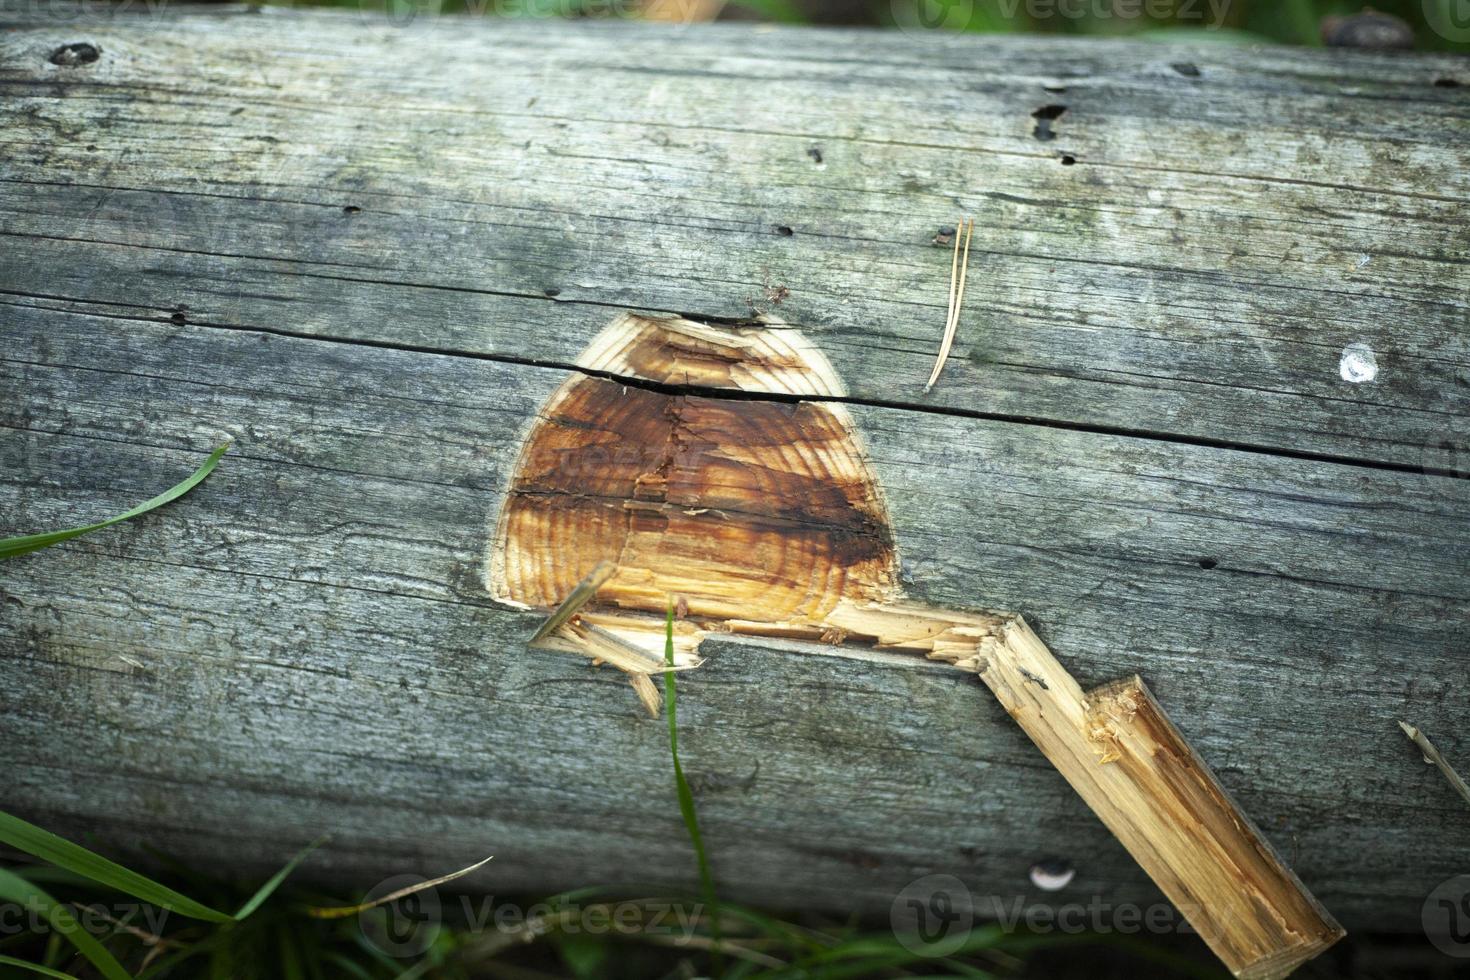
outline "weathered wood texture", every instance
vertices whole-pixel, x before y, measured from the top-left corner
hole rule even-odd
[[[693,867],[671,798],[663,728],[636,713],[623,678],[569,656],[524,650],[538,616],[497,607],[483,589],[484,551],[525,431],[578,352],[620,308],[740,317],[757,305],[797,323],[836,365],[892,512],[906,591],[923,602],[1021,611],[1084,686],[1140,672],[1190,740],[1316,895],[1346,925],[1417,929],[1423,896],[1463,863],[1467,812],[1394,725],[1401,716],[1426,730],[1452,759],[1465,751],[1470,481],[1454,477],[1465,445],[1468,127],[1463,63],[1452,59],[725,28],[667,31],[624,24],[420,23],[405,34],[344,16],[269,14],[55,22],[24,14],[1,39],[0,508],[6,531],[40,530],[105,515],[167,486],[225,437],[237,443],[210,481],[166,511],[0,567],[0,731],[8,759],[0,806],[136,856],[142,844],[261,871],[324,830],[336,835],[314,873],[363,884],[406,870],[438,872],[496,853],[472,883],[499,892],[624,880],[690,884]],[[683,740],[720,882],[738,898],[881,909],[914,877],[947,870],[984,895],[1038,897],[1025,878],[1033,859],[1063,852],[1080,870],[1061,900],[1154,901],[1153,886],[973,678],[939,664],[857,650],[728,638],[682,684]],[[957,352],[931,395],[920,396],[942,325],[948,253],[928,240],[963,209],[980,218]],[[1341,347],[1361,340],[1379,352],[1379,380],[1352,386],[1337,376]],[[65,70],[46,61],[56,46],[80,40],[102,49],[97,62]],[[1041,142],[1031,112],[1053,102],[1069,107]]]

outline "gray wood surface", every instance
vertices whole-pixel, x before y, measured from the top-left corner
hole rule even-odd
[[[797,324],[836,363],[890,504],[911,593],[938,605],[1021,610],[1085,686],[1137,671],[1307,884],[1348,927],[1416,928],[1427,891],[1463,866],[1470,812],[1397,730],[1399,717],[1424,728],[1452,760],[1465,751],[1470,549],[1465,264],[1470,132],[1465,91],[1431,84],[1467,72],[1457,59],[715,27],[671,31],[620,24],[430,23],[399,31],[351,17],[285,12],[54,21],[30,11],[0,36],[0,516],[0,533],[36,531],[110,515],[176,481],[223,439],[236,445],[207,483],[166,511],[0,566],[0,807],[138,858],[145,843],[195,861],[263,871],[323,831],[336,835],[308,874],[361,886],[406,870],[438,874],[494,852],[473,886],[501,893],[635,880],[689,886],[694,869],[672,797],[664,728],[639,715],[623,679],[571,657],[523,649],[538,617],[496,607],[482,589],[484,550],[525,427],[582,346],[621,307],[731,317],[766,308]],[[1037,897],[1026,871],[1039,856],[1069,857],[1080,873],[1060,900],[1155,901],[1154,889],[974,679],[944,667],[869,651],[728,639],[680,686],[685,749],[721,885],[741,899],[882,910],[905,883],[935,870],[958,874],[980,896]],[[948,254],[929,239],[963,209],[977,214],[977,253],[955,355],[931,396],[920,394],[941,329]],[[1337,376],[1341,347],[1359,340],[1379,352],[1379,380],[1352,386]],[[65,70],[46,61],[60,43],[97,44],[99,61]],[[1032,110],[1066,102],[1052,141],[1036,140]]]

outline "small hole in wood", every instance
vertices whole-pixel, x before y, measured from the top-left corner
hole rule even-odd
[[[187,324],[187,317],[185,313],[181,311],[175,311],[169,318],[174,325],[182,326]]]
[[[1459,81],[1453,78],[1445,77],[1434,79],[1433,85],[1436,87],[1447,88],[1454,88],[1460,85]]]
[[[1191,63],[1185,62],[1177,62],[1171,64],[1171,68],[1179,74],[1186,77],[1199,77],[1201,73],[1197,66]]]
[[[1054,139],[1056,135],[1052,128],[1052,123],[1067,111],[1067,106],[1059,104],[1051,104],[1040,107],[1031,114],[1032,118],[1036,120],[1036,125],[1033,131],[1033,135],[1037,140],[1046,141]]]
[[[808,156],[812,159],[814,163],[821,164],[824,159],[822,151],[820,147],[812,146],[806,151]]]
[[[794,231],[790,226],[778,225],[773,227],[774,232],[784,237],[790,237],[794,235]]]
[[[343,207],[342,211],[346,214],[352,215],[360,213],[362,209],[358,206],[352,205],[348,205]]]
[[[1069,166],[1073,165],[1077,162],[1075,156],[1068,154],[1063,154],[1060,158],[1061,165],[1065,166]]]
[[[561,290],[554,288],[544,288],[542,294],[548,298],[554,298],[560,295]]]
[[[1198,564],[1201,569],[1210,570],[1216,568],[1218,564],[1218,560],[1211,558],[1198,558]]]
[[[79,42],[61,46],[53,51],[48,60],[54,65],[61,67],[76,67],[93,63],[99,59],[101,51],[98,47],[89,43]]]

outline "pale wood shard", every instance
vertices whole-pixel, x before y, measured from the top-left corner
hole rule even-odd
[[[647,674],[630,674],[629,680],[642,705],[643,705],[650,717],[656,717],[660,714],[662,707],[662,698],[659,690]]]
[[[579,617],[561,628],[560,635],[578,651],[586,654],[599,664],[608,664],[632,675],[661,674],[668,670],[687,670],[696,668],[704,662],[676,639],[675,664],[670,668],[661,653],[664,640],[662,625],[651,622],[644,624],[631,622],[626,616],[604,626]],[[652,649],[655,638],[660,646],[657,652]],[[557,649],[567,649],[562,644]]]
[[[1341,938],[1345,932],[1286,866],[1168,718],[1139,676],[1118,681],[1086,693],[1018,616],[984,645],[981,678],[1020,726],[1165,893],[1235,976],[1257,980],[1284,976]]]
[[[616,571],[616,567],[612,562],[604,560],[595,565],[589,572],[567,595],[552,613],[531,637],[528,643],[532,645],[560,629],[585,605],[592,600],[596,592],[612,575]]]

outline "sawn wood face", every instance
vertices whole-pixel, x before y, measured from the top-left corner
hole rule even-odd
[[[507,495],[492,561],[491,588],[497,597],[535,607],[555,606],[598,561],[613,560],[620,570],[598,593],[598,601],[632,609],[661,611],[672,593],[684,597],[696,616],[787,623],[822,622],[841,600],[880,602],[894,597],[897,573],[893,534],[879,488],[842,406],[808,402],[729,400],[634,387],[596,377],[576,376],[561,387],[533,425]],[[619,346],[624,359],[649,380],[668,383],[687,370],[724,385],[779,383],[820,376],[822,366],[809,364],[794,349],[762,362],[764,328],[707,331],[704,341],[691,347],[688,322],[623,317],[608,330],[620,339],[633,330],[632,343]],[[709,342],[719,334],[729,343]]]

